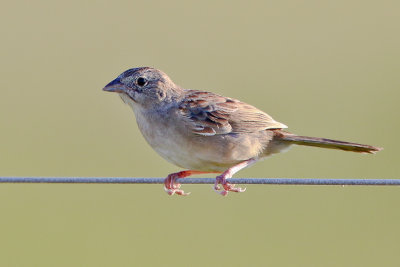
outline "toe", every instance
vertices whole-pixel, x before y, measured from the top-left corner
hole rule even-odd
[[[175,193],[178,195],[183,196],[187,196],[191,194],[192,193],[188,192],[187,193],[182,190],[178,189],[179,190],[175,190]]]
[[[164,189],[167,194],[171,196],[175,194],[175,189],[171,189],[166,187],[165,185],[164,188]]]

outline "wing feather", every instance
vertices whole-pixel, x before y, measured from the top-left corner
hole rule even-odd
[[[186,90],[186,95],[180,104],[179,109],[180,113],[187,122],[191,131],[196,134],[207,136],[232,133],[249,133],[256,132],[268,129],[278,129],[287,128],[287,126],[276,121],[267,114],[252,106],[234,99],[223,97],[213,93],[194,90]]]

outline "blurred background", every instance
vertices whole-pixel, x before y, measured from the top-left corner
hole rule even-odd
[[[376,156],[304,147],[293,147],[290,152],[277,155],[240,172],[236,177],[363,178],[399,178],[399,118],[400,22],[398,1],[203,1],[199,2],[165,1],[15,1],[5,0],[0,11],[0,91],[0,176],[78,176],[163,177],[180,169],[164,161],[145,142],[137,128],[132,111],[114,94],[103,92],[102,87],[126,69],[141,66],[152,66],[163,70],[178,84],[186,88],[208,90],[253,104],[289,126],[289,130],[298,134],[352,141],[384,147]],[[224,198],[214,193],[210,185],[183,185],[184,190],[193,192],[189,197],[167,196],[160,185],[81,185],[1,184],[0,189],[0,266],[364,266],[397,266],[400,234],[399,187],[248,186],[247,191]]]

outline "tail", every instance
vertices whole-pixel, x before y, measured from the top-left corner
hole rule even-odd
[[[372,146],[355,143],[334,140],[322,138],[302,136],[300,136],[279,130],[276,133],[276,137],[281,140],[284,141],[299,145],[312,146],[332,149],[336,149],[355,152],[362,153],[369,153],[374,154],[379,151],[383,149],[383,148],[376,147]]]

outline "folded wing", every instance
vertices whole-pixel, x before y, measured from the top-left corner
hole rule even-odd
[[[287,128],[287,126],[276,121],[267,114],[252,106],[234,99],[221,96],[208,92],[193,90],[186,90],[186,96],[179,106],[179,111],[183,119],[187,121],[191,131],[196,134],[207,136],[222,134],[237,133],[249,133],[256,132],[268,129],[278,129]]]

